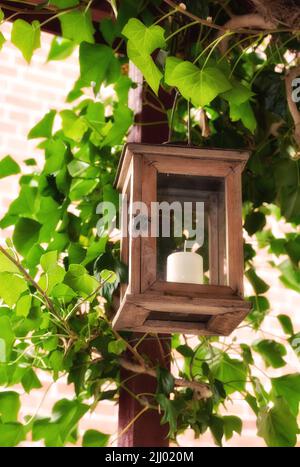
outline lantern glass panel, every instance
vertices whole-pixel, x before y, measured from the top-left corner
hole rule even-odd
[[[159,279],[164,281],[203,284],[227,285],[226,232],[225,189],[224,178],[158,173],[157,180],[157,216],[158,222],[157,235],[157,274]]]

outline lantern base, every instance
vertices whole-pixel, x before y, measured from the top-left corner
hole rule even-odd
[[[246,301],[236,294],[229,286],[212,286],[161,282],[157,282],[153,287],[142,294],[134,294],[126,293],[113,320],[113,329],[146,333],[182,333],[207,336],[228,336],[240,324],[251,310],[251,303]]]

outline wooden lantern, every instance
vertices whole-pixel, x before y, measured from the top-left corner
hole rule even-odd
[[[203,335],[228,335],[235,329],[250,311],[251,306],[243,297],[243,260],[241,174],[248,157],[248,153],[234,150],[204,149],[171,145],[151,145],[130,143],[124,148],[115,184],[122,196],[121,233],[121,260],[128,265],[128,283],[121,285],[119,306],[113,321],[114,329],[140,332],[161,333],[174,332]],[[168,238],[151,235],[153,224],[159,229],[161,219],[156,209],[154,218],[152,205],[164,202],[189,206],[193,225],[202,224],[203,236],[198,251],[173,256],[184,251],[183,233],[175,238],[173,227]],[[141,201],[148,209],[143,213],[144,225],[140,235],[133,234],[132,227],[138,218],[134,208]],[[198,215],[194,213],[196,204],[203,208]],[[170,223],[174,221],[170,209]],[[188,264],[181,263],[187,259]],[[196,262],[189,263],[190,259]]]

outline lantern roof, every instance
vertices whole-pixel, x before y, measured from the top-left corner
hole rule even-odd
[[[195,146],[190,146],[182,143],[178,144],[174,143],[156,144],[134,143],[128,142],[124,147],[120,158],[114,183],[114,187],[119,187],[123,174],[127,170],[130,159],[130,154],[133,153],[143,155],[161,155],[167,157],[171,156],[176,157],[198,159],[203,161],[216,160],[240,163],[242,170],[249,159],[249,151],[242,149],[230,149],[210,148],[206,148]]]

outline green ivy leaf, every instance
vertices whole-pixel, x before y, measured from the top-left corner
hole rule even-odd
[[[262,294],[268,291],[269,289],[269,285],[267,284],[258,276],[253,268],[251,268],[247,270],[245,274],[247,278],[251,284],[254,290],[254,291],[257,295]]]
[[[66,38],[73,41],[78,44],[85,41],[86,42],[93,43],[94,39],[93,35],[95,31],[92,22],[90,10],[86,11],[71,11],[67,13],[60,16],[59,18],[61,25],[62,35]]]
[[[250,236],[257,232],[262,230],[266,224],[266,219],[265,215],[261,212],[257,211],[253,211],[246,216],[244,224],[244,227]]]
[[[0,52],[2,48],[4,43],[6,42],[6,40],[2,32],[0,30]]]
[[[92,192],[97,186],[99,182],[99,180],[98,179],[90,180],[86,180],[79,178],[74,178],[72,181],[70,189],[70,199],[73,201],[80,200],[83,198],[82,197],[86,196]]]
[[[243,361],[248,365],[254,364],[253,356],[252,355],[251,348],[246,344],[240,344],[241,349],[242,351]]]
[[[161,367],[157,367],[157,393],[161,393],[166,395],[167,397],[174,389],[174,378],[172,374],[165,368]]]
[[[85,116],[88,123],[92,130],[97,130],[95,131],[100,132],[106,122],[105,121],[105,109],[103,104],[99,102],[90,102],[88,105],[86,114]]]
[[[72,41],[68,39],[57,36],[54,36],[53,41],[52,39],[51,45],[47,59],[47,61],[56,60],[63,60],[69,57],[73,52],[76,46],[76,44]]]
[[[95,93],[97,93],[100,87],[103,82],[115,82],[120,73],[120,65],[111,48],[105,45],[99,44],[90,44],[84,41],[80,46],[79,51],[80,79],[81,87],[93,87]]]
[[[107,284],[112,284],[116,282],[117,278],[117,274],[113,271],[105,269],[100,272],[99,276],[102,282],[109,283]]]
[[[294,265],[293,266],[292,262],[288,259],[278,265],[278,267],[281,273],[280,280],[285,286],[286,287],[296,291],[296,292],[300,293],[300,269]]]
[[[156,49],[165,47],[166,43],[164,36],[164,29],[157,25],[151,25],[150,27],[146,27],[141,21],[136,18],[131,18],[123,29],[122,34],[128,39],[127,48],[127,53],[130,60],[140,69],[144,76],[146,81],[157,95],[160,82],[163,75],[154,62],[151,55]]]
[[[290,186],[284,186],[280,189],[279,194],[279,200],[282,214],[288,222],[293,222],[299,224],[300,220],[300,188],[297,181],[296,185]],[[294,175],[297,176],[297,171],[296,169]]]
[[[9,360],[12,349],[15,339],[15,334],[14,334],[10,320],[7,316],[0,316],[0,363],[7,363]]]
[[[19,196],[12,202],[6,215],[1,221],[1,227],[4,228],[10,225],[15,224],[18,219],[23,217],[30,218],[34,218],[34,216],[37,204],[37,187],[31,187],[27,185],[23,185],[19,193]]]
[[[16,248],[18,252],[20,252],[25,257],[29,251],[34,244],[38,241],[40,229],[41,229],[41,224],[31,219],[25,218],[21,218],[16,222],[13,237],[13,241]]]
[[[20,397],[18,393],[11,391],[4,391],[0,393],[0,419],[2,423],[14,422],[17,421],[18,417],[19,410],[21,405],[20,401]]]
[[[78,117],[73,111],[69,110],[65,110],[59,113],[62,119],[62,127],[64,132],[67,137],[72,139],[77,142],[80,142],[88,129],[87,121],[82,116]]]
[[[256,119],[250,103],[249,102],[245,102],[239,105],[231,104],[230,109],[230,117],[233,122],[235,122],[239,120],[241,120],[243,124],[250,132],[254,133],[256,129],[257,125]]]
[[[99,26],[102,34],[105,40],[112,46],[114,41],[117,37],[121,37],[121,32],[123,28],[130,18],[134,18],[137,17],[140,11],[140,3],[133,0],[124,0],[118,5],[116,18],[104,18],[101,22]],[[116,3],[115,1],[112,3]],[[113,9],[116,10],[116,8]]]
[[[174,59],[171,64],[171,71],[169,63],[167,70],[168,70],[167,74],[168,82],[166,79],[167,85],[176,86],[184,98],[191,101],[196,107],[203,107],[211,102],[215,97],[231,88],[231,84],[221,70],[215,66],[216,67],[206,67],[201,70],[195,65],[187,61],[180,62],[174,68]]]
[[[76,427],[78,422],[82,418],[89,408],[88,405],[82,403],[77,400],[72,400],[62,399],[55,404],[53,408],[53,418],[59,425],[60,436],[63,441],[68,439],[70,434]]]
[[[259,328],[268,312],[270,311],[270,305],[269,301],[266,297],[262,296],[254,295],[256,296],[252,296],[248,297],[248,299],[252,304],[252,309],[250,313],[247,317],[247,320],[251,322],[254,328],[255,329],[259,329]]]
[[[2,272],[0,275],[0,296],[7,305],[11,307],[16,304],[21,294],[27,290],[27,284],[24,278],[22,278],[18,275],[11,273],[6,272]]]
[[[8,155],[1,160],[0,161],[0,179],[4,178],[8,176],[20,173],[20,168],[18,164],[14,161],[11,156]]]
[[[281,344],[275,341],[268,339],[263,339],[253,344],[253,349],[261,355],[267,367],[279,368],[285,366],[286,362],[282,357],[286,355],[286,351],[285,347]]]
[[[18,445],[21,441],[25,439],[25,431],[23,425],[19,423],[0,423],[0,446],[3,447],[13,447]]]
[[[277,318],[280,323],[282,328],[285,333],[285,334],[290,335],[292,336],[294,333],[293,325],[290,317],[286,315],[280,314],[282,315],[278,315]]]
[[[242,421],[239,417],[235,416],[224,416],[223,419],[224,428],[224,432],[226,440],[227,440],[231,439],[234,433],[235,432],[240,435],[241,435],[242,431],[242,425],[243,427]]]
[[[101,144],[101,147],[119,144],[121,144],[128,130],[132,123],[133,119],[133,112],[126,106],[118,106],[114,114],[114,123],[111,127]]]
[[[227,394],[233,393],[236,391],[242,391],[245,387],[247,374],[247,370],[245,364],[241,361],[234,359],[230,358],[227,354],[221,353],[210,368],[215,378],[221,381],[224,385]]]
[[[169,425],[169,436],[173,437],[176,432],[177,426],[177,420],[180,413],[180,408],[175,400],[171,400],[163,394],[161,393],[156,395],[156,399],[159,404],[164,412],[163,416],[161,420],[161,423],[168,423]]]
[[[94,292],[99,286],[99,282],[93,277],[89,275],[84,267],[80,265],[71,264],[68,271],[65,276],[64,283],[80,294],[84,297],[86,297]]]
[[[290,411],[286,402],[281,398],[276,398],[274,405],[271,409],[265,408],[261,409],[257,420],[258,436],[261,436],[269,447],[292,447],[296,445],[298,429],[296,419]]]
[[[30,24],[22,19],[18,19],[13,22],[13,25],[11,35],[11,40],[14,45],[21,51],[24,58],[28,63],[30,63],[34,50],[40,47],[40,25],[39,21],[35,20]]]
[[[171,56],[166,58],[165,67],[164,78],[166,83],[172,86],[175,84],[173,84],[174,82],[173,73],[177,65],[184,62],[181,59],[176,57]]]
[[[251,90],[242,84],[234,80],[232,83],[232,88],[221,95],[221,96],[229,102],[230,110],[230,117],[233,122],[241,120],[245,127],[249,129],[253,133],[255,130],[257,125],[256,121],[251,105],[249,101],[254,94]]]
[[[109,342],[108,347],[108,352],[113,354],[120,355],[126,350],[126,342],[125,342],[122,340],[115,340],[117,341],[113,341]]]
[[[29,313],[31,306],[32,300],[32,296],[28,294],[21,296],[17,302],[15,312],[16,312],[16,316],[20,316],[27,317]]]
[[[50,138],[52,134],[52,130],[55,116],[56,115],[56,111],[54,110],[50,110],[30,131],[28,135],[28,139],[41,138]]]
[[[18,273],[20,272],[17,266],[8,258],[0,251],[0,273],[3,272]],[[9,255],[13,257],[14,255],[13,251],[7,250],[6,250]]]
[[[109,441],[110,435],[105,434],[100,432],[96,430],[87,430],[84,434],[82,442],[82,446],[85,447],[103,447],[107,446]]]
[[[66,145],[62,140],[58,139],[58,140],[54,139],[50,139],[46,141],[45,148],[45,152],[46,160],[44,170],[45,176],[56,172],[60,170],[64,164],[66,151]]]
[[[298,416],[300,397],[300,376],[299,372],[294,374],[289,374],[276,378],[271,378],[273,392],[275,396],[282,397],[288,405],[290,409],[294,416]]]
[[[222,94],[221,98],[222,97],[227,100],[230,104],[239,105],[245,103],[245,102],[250,100],[254,95],[254,93],[247,87],[240,83],[236,81],[232,81],[231,83],[232,87],[231,89]]]
[[[54,298],[66,304],[72,301],[77,295],[70,287],[65,284],[61,283],[57,283],[52,290],[51,295]]]
[[[29,392],[33,389],[38,389],[42,387],[42,385],[39,379],[36,374],[33,370],[32,368],[28,368],[24,374],[21,380],[22,385],[26,393],[31,393]]]
[[[42,269],[43,267],[44,274],[41,275],[39,282],[39,286],[45,291],[50,295],[54,286],[62,282],[64,278],[65,274],[64,268],[58,265],[58,255],[57,251],[50,251],[41,256],[40,262]]]
[[[294,263],[297,267],[300,260],[300,236],[295,236],[294,238],[290,238],[285,244],[285,249],[289,256],[292,262]]]
[[[64,362],[64,353],[58,350],[54,350],[51,354],[49,358],[49,364],[51,368],[52,368],[54,372],[58,372],[63,370],[64,368],[63,362]]]
[[[209,427],[212,434],[215,442],[218,446],[222,447],[222,440],[224,433],[224,425],[223,418],[220,416],[216,415],[212,415],[209,422]]]
[[[59,429],[60,428],[58,423],[51,423],[49,419],[42,419],[34,421],[32,429],[32,437],[33,441],[37,441],[43,439],[45,440],[45,447],[62,447],[64,443],[63,442]]]

